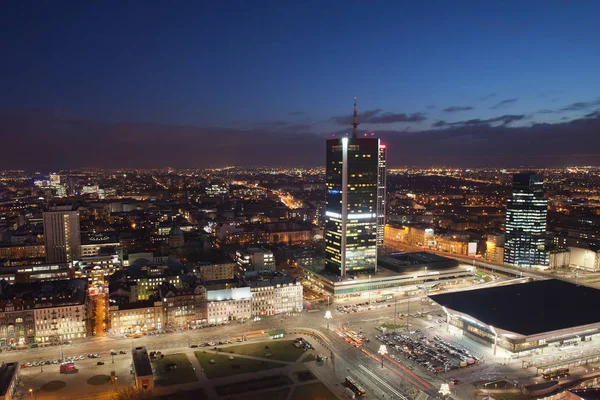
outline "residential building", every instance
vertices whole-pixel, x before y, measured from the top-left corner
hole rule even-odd
[[[45,259],[45,246],[41,244],[26,244],[22,245],[13,245],[15,246],[7,245],[0,245],[0,260],[24,260]]]
[[[40,343],[59,343],[67,340],[86,337],[87,331],[87,314],[88,308],[87,281],[80,279],[65,280],[42,282],[3,284],[0,296],[0,307],[3,311],[0,315],[0,344],[9,345],[22,345],[35,342]]]
[[[100,253],[94,256],[84,256],[74,262],[73,267],[76,271],[78,276],[87,279],[89,284],[95,286],[105,285],[108,281],[108,278],[116,271],[122,268],[122,252],[116,248],[105,247],[100,249]]]
[[[162,301],[147,300],[116,305],[110,305],[109,310],[110,318],[110,327],[109,331],[113,334],[136,333],[141,333],[160,329],[164,329],[165,320]]]
[[[371,136],[358,138],[357,134],[358,128],[356,101],[354,102],[353,133],[351,138],[345,137],[326,140],[326,226],[325,230],[326,250],[326,266],[331,272],[341,276],[351,273],[370,271],[377,271],[377,226],[379,221],[377,217],[378,207],[379,187],[382,183],[380,177],[380,157],[385,158],[385,152],[380,154],[380,140]]]
[[[72,206],[52,206],[49,211],[43,213],[44,237],[45,245],[46,261],[50,263],[71,262],[75,259],[79,258],[81,249],[79,212],[74,210]]]
[[[528,172],[514,174],[512,186],[513,190],[512,195],[507,201],[505,232],[504,261],[505,263],[521,267],[531,267],[538,266],[547,267],[549,263],[549,255],[545,247],[548,200],[545,198],[543,177],[537,173]]]
[[[228,284],[221,284],[219,285],[211,285],[206,287],[206,298],[207,320],[210,323],[220,323],[233,320],[246,319],[250,318],[252,314],[252,295],[250,287],[234,287]]]
[[[64,264],[40,265],[26,265],[0,268],[0,279],[4,279],[8,283],[17,283],[40,282],[58,280],[71,279],[75,277],[75,271],[70,268],[69,264],[63,263]]]
[[[117,236],[111,233],[85,233],[81,235],[81,257],[90,257],[97,256],[103,248],[118,248],[120,244]]]
[[[201,310],[204,303],[204,288],[200,287],[196,289],[190,288],[177,289],[168,285],[163,285],[160,289],[158,295],[163,301],[163,309],[167,328],[188,328],[197,324],[201,323],[203,319],[206,319],[206,314]]]
[[[263,270],[275,270],[275,261],[273,253],[263,248],[249,248],[247,249],[241,249],[236,251],[236,262],[238,266],[238,271],[242,276],[246,271]]]
[[[197,265],[197,275],[201,280],[206,282],[222,280],[229,280],[234,278],[237,267],[237,263],[220,263],[216,264],[210,263],[201,263]]]
[[[248,271],[243,280],[243,284],[251,287],[252,299],[252,316],[269,315],[274,315],[284,313],[301,312],[303,308],[303,289],[300,279],[295,278],[279,271]]]
[[[34,312],[26,302],[20,299],[11,299],[0,302],[0,347],[15,346],[23,346],[35,342],[35,329]]]
[[[504,237],[504,233],[492,233],[487,235],[486,246],[486,259],[493,262],[503,263]]]

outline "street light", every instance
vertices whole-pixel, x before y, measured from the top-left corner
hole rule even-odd
[[[381,366],[383,369],[383,359],[384,355],[388,353],[388,351],[386,345],[380,345],[378,352],[381,356]]]
[[[493,352],[494,356],[496,355],[497,351],[497,345],[498,335],[496,331],[493,326],[489,325],[489,327],[491,331],[494,335],[494,341]]]
[[[439,392],[444,398],[452,393],[451,392],[451,391],[448,383],[443,383],[440,388]]]
[[[33,389],[31,388],[30,387],[29,392],[30,396],[33,397]]]
[[[327,310],[324,317],[327,321],[327,330],[329,330],[329,320],[332,319],[332,314],[330,310]]]

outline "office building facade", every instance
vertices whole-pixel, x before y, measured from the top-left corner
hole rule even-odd
[[[384,246],[384,232],[386,221],[386,149],[386,145],[380,143],[379,146],[378,169],[377,206],[377,248],[382,249]]]
[[[52,208],[47,212],[43,212],[43,221],[46,259],[47,263],[63,263],[72,261],[79,258],[81,249],[79,211],[74,210],[72,206],[57,206]]]
[[[378,220],[377,216],[378,204],[380,141],[372,136],[357,138],[357,112],[355,103],[352,138],[346,137],[326,140],[326,183],[327,187],[325,221],[326,259],[326,267],[333,273],[343,276],[349,273],[376,271],[377,263],[377,230]]]
[[[548,201],[544,196],[543,176],[532,172],[513,175],[513,194],[507,201],[505,232],[504,263],[522,267],[549,266],[549,256],[545,246]]]

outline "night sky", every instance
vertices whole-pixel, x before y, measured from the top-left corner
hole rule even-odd
[[[389,166],[527,166],[600,165],[600,1],[587,1],[323,1],[47,1],[14,1],[0,12],[2,60],[0,64],[0,142],[5,150],[0,157],[0,168],[147,167],[205,167],[229,165],[324,165],[324,138],[348,133],[353,97],[358,97],[362,132],[376,132],[389,146]]]

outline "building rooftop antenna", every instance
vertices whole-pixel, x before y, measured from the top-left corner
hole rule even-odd
[[[357,138],[358,128],[359,123],[358,122],[358,115],[357,106],[356,97],[354,97],[354,104],[352,128],[352,138]]]

